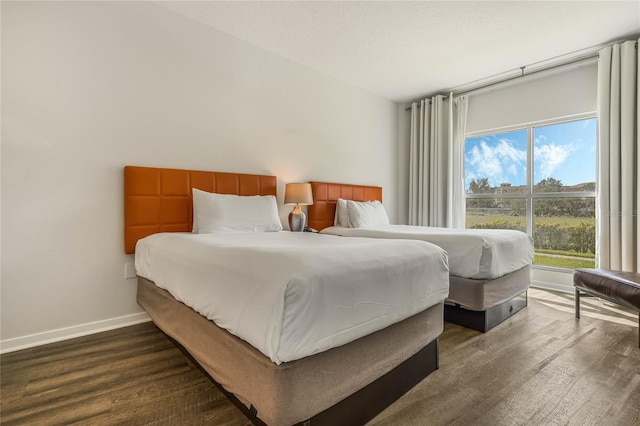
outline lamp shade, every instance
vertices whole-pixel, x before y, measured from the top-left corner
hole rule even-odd
[[[287,183],[285,189],[285,193],[284,204],[287,205],[309,205],[313,204],[313,201],[311,185],[310,183]]]

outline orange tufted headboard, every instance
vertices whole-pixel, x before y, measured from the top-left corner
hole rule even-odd
[[[313,204],[308,207],[308,226],[319,231],[334,224],[334,221],[337,199],[340,198],[357,201],[372,201],[377,200],[382,202],[382,187],[320,182],[311,181],[313,200]]]
[[[134,253],[136,243],[139,239],[155,233],[164,232],[190,232],[192,228],[192,187],[209,192],[242,195],[276,195],[277,178],[274,176],[213,172],[173,169],[124,166],[124,214],[125,218],[124,235],[124,245],[125,253]]]

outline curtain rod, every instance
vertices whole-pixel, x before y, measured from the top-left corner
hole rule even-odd
[[[616,43],[621,43],[629,39],[623,39],[590,47],[565,54],[517,68],[485,78],[473,81],[456,87],[446,92],[456,95],[469,94],[520,78],[555,69],[561,69],[566,66],[571,66],[577,63],[597,58],[601,49],[605,47],[611,46]],[[499,77],[519,71],[520,75],[511,75],[507,77]],[[418,102],[427,97],[439,95],[438,94],[430,95],[410,103]],[[445,99],[448,98],[448,94],[441,94]],[[528,68],[534,68],[526,74],[525,73]],[[407,107],[404,111],[410,111],[412,107]],[[551,62],[554,61],[550,64],[545,66],[543,64]],[[634,34],[630,39],[637,38]],[[636,50],[639,44],[636,41]],[[480,83],[483,81],[487,83]],[[468,87],[468,89],[463,88]]]

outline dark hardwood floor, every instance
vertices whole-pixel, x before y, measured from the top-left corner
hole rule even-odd
[[[573,318],[573,295],[531,289],[528,307],[504,323],[484,334],[447,323],[440,339],[440,368],[373,420],[371,425],[640,425],[640,350],[638,346],[637,314],[593,299],[584,299],[581,320]],[[39,425],[60,424],[125,425],[249,425],[248,420],[152,323],[139,325],[11,353],[0,356],[0,420],[2,424]]]

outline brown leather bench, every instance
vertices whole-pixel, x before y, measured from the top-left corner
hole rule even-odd
[[[616,271],[603,269],[591,269],[584,268],[580,269],[576,269],[573,276],[573,280],[575,289],[575,314],[576,318],[580,318],[580,295],[582,293],[601,298],[636,311],[639,313],[638,323],[639,325],[639,340],[638,345],[640,348],[640,273]]]

